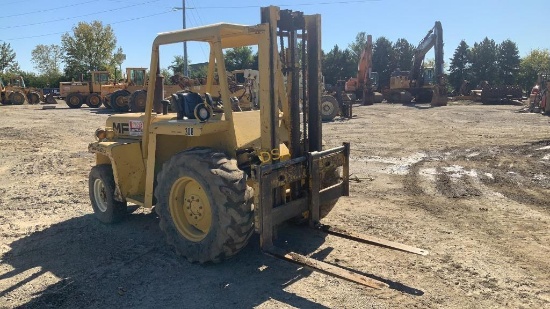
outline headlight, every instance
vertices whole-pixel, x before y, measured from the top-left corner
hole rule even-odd
[[[212,115],[212,109],[208,104],[202,103],[195,106],[194,113],[195,118],[202,122],[204,122],[208,120]]]
[[[98,141],[100,141],[106,138],[107,137],[107,133],[106,130],[99,128],[95,131],[95,136]]]

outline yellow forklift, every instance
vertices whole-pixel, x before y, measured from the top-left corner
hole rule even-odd
[[[322,224],[320,219],[329,212],[340,197],[349,195],[349,142],[332,149],[322,149],[321,96],[321,16],[271,7],[261,8],[261,23],[251,26],[223,23],[158,34],[152,45],[150,76],[145,112],[111,115],[104,126],[95,131],[97,141],[89,144],[89,151],[95,154],[96,163],[89,175],[89,195],[96,218],[105,223],[118,222],[128,214],[127,203],[155,209],[168,242],[177,252],[191,262],[219,262],[234,255],[246,246],[253,232],[259,233],[261,249],[267,254],[325,273],[375,288],[387,287],[385,283],[346,269],[279,248],[274,243],[275,228],[290,220],[305,220],[310,228],[364,243],[373,243],[403,251],[424,255],[426,250],[349,232]],[[173,94],[170,100],[163,100],[163,82],[160,74],[159,53],[163,46],[188,42],[206,42],[210,45],[206,93],[183,91]],[[222,49],[256,45],[259,55],[259,110],[233,112]],[[222,100],[214,103],[209,93],[217,73]],[[169,103],[176,113],[167,112]]]

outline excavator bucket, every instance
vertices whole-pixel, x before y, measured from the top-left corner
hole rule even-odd
[[[448,102],[446,82],[446,77],[444,74],[440,74],[436,85],[434,85],[433,89],[433,93],[432,97],[431,106],[435,107],[438,106],[446,106]]]
[[[54,94],[52,93],[48,93],[45,97],[45,103],[50,104],[57,104],[57,102],[55,98],[54,99]]]

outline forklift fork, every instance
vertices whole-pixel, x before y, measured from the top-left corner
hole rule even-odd
[[[350,270],[277,247],[273,244],[274,230],[278,224],[307,213],[309,218],[309,227],[318,231],[350,240],[419,255],[427,255],[428,251],[407,245],[345,230],[337,227],[333,227],[320,223],[320,201],[326,201],[349,195],[349,143],[344,143],[342,146],[323,151],[309,152],[305,156],[277,163],[254,166],[254,178],[258,181],[260,189],[255,216],[260,234],[260,245],[263,252],[269,255],[322,273],[340,278],[366,286],[377,289],[388,287],[386,283],[368,277]],[[289,200],[290,195],[280,204],[274,207],[277,196],[275,192],[298,181],[305,181],[304,191],[299,194],[297,199]],[[329,169],[342,168],[342,181],[326,188],[321,188],[322,175]]]

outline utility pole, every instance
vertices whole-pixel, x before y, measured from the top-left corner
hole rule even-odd
[[[187,46],[187,42],[183,42],[183,51],[184,63],[183,70],[184,76],[188,76],[188,69]],[[172,9],[177,10],[182,10],[183,24],[183,29],[186,29],[186,5],[185,0],[182,0],[182,7],[175,7]]]
[[[183,49],[184,55],[184,76],[188,76],[188,66],[187,47],[187,42],[183,42],[183,46],[184,50]],[[182,0],[182,5],[183,25],[183,29],[186,29],[186,5],[185,0]]]

